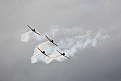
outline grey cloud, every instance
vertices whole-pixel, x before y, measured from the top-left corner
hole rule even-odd
[[[62,0],[58,2],[57,0],[51,0],[53,1],[47,0],[21,0],[23,1],[18,0],[14,0],[10,1],[6,0],[1,0],[0,3],[0,29],[0,47],[1,45],[0,52],[0,80],[3,81],[121,81],[121,53],[121,49],[120,51],[121,45],[121,31],[120,33],[121,27],[121,22],[120,24],[121,18],[121,1],[119,0],[66,0]],[[37,41],[33,40],[27,43],[23,43],[20,41],[20,37],[21,33],[22,33],[29,30],[25,25],[29,24],[34,27],[41,33],[43,33],[49,29],[51,25],[56,25],[63,26],[66,28],[71,28],[74,26],[78,26],[83,29],[88,30],[96,31],[100,28],[104,29],[104,33],[110,35],[110,38],[97,45],[97,46],[92,48],[90,47],[84,50],[78,50],[78,51],[74,57],[70,60],[69,60],[62,62],[54,62],[50,64],[47,65],[43,63],[31,64],[30,61],[31,56],[33,52],[33,50],[38,43]],[[57,39],[54,40],[58,40],[58,37]]]

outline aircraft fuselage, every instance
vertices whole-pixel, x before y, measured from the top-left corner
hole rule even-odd
[[[45,51],[42,51],[43,54],[45,54]]]
[[[31,30],[34,32],[35,32],[35,29]]]
[[[49,41],[53,43],[53,40]]]
[[[63,56],[65,56],[65,53],[62,53]]]

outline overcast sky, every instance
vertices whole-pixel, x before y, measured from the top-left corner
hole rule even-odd
[[[0,56],[0,81],[121,81],[121,0],[0,0]],[[49,64],[45,64],[41,62],[39,62],[35,64],[31,64],[31,57],[33,53],[33,51],[35,47],[39,42],[35,41],[34,39],[27,43],[24,43],[20,41],[20,37],[22,33],[29,30],[26,25],[28,25],[28,24],[32,26],[42,33],[49,30],[52,25],[57,25],[60,27],[72,28],[76,26],[80,27],[80,29],[89,30],[95,32],[101,29],[103,30],[104,34],[108,34],[110,37],[99,43],[94,47],[89,47],[83,50],[78,49],[78,52],[73,56],[69,58],[71,58],[70,60],[66,60],[62,62],[53,62]],[[59,38],[55,39],[59,41]]]

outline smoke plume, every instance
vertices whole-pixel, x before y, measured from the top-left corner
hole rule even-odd
[[[28,31],[30,32],[25,32],[25,33],[21,35],[21,41],[24,42],[28,42],[30,40],[30,36],[32,33],[32,31]]]
[[[110,36],[107,35],[102,33],[104,32],[100,30],[96,32],[87,30],[83,30],[80,28],[79,27],[67,28],[62,27],[60,28],[57,26],[52,26],[48,34],[48,32],[46,33],[50,38],[54,37],[54,42],[58,44],[60,46],[58,47],[54,46],[53,44],[48,41],[41,43],[35,47],[33,55],[31,58],[31,63],[35,63],[39,61],[41,61],[48,64],[49,63],[53,61],[59,61],[61,62],[67,59],[67,58],[59,54],[57,51],[58,49],[61,52],[66,54],[66,56],[71,58],[77,51],[80,51],[88,47],[95,47],[96,45],[101,43],[101,41],[102,41],[108,37]],[[25,39],[24,42],[29,40],[31,37],[30,35],[25,33],[26,34],[23,34],[27,36],[23,36],[22,39]],[[42,50],[46,52],[47,55],[49,55],[49,57],[47,57],[38,50],[37,47],[38,47]],[[47,38],[43,35],[42,37],[43,38],[38,40],[38,35],[35,37],[38,41],[42,41],[43,40]],[[58,39],[58,42],[55,40]]]

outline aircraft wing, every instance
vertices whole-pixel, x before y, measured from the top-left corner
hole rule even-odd
[[[48,40],[51,41],[50,38],[45,35]]]
[[[57,50],[61,55],[63,54],[61,52]]]
[[[49,55],[42,53],[45,55],[50,58]]]
[[[33,30],[28,24],[27,26],[32,30]]]
[[[71,59],[69,57],[65,56],[66,58]]]
[[[39,33],[35,31],[36,34],[41,35]]]
[[[53,44],[57,46],[58,48],[58,45],[53,42]]]
[[[42,50],[40,50],[40,48],[36,47],[41,51],[42,54]]]

